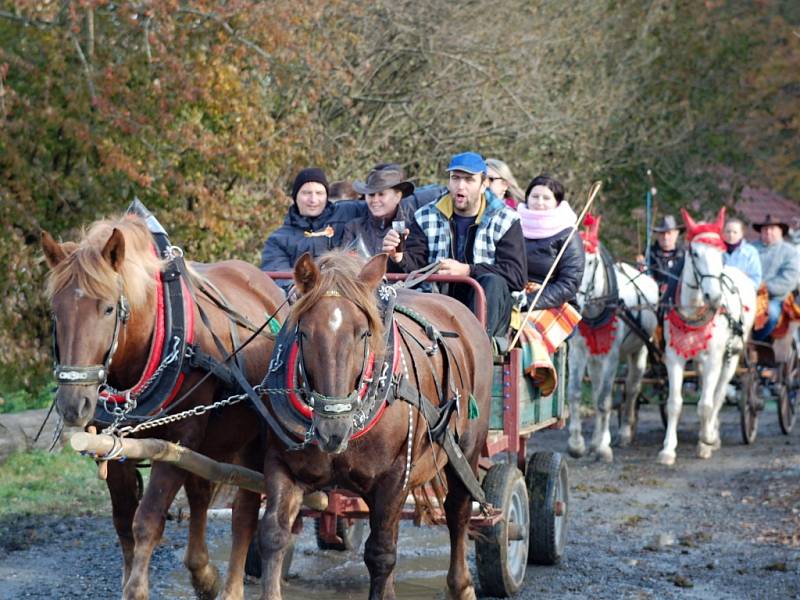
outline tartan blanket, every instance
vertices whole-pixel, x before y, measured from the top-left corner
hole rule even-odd
[[[775,328],[770,334],[773,339],[779,339],[784,337],[789,331],[789,326],[792,322],[800,320],[800,305],[797,301],[796,294],[793,292],[788,294],[783,303],[781,313],[777,324]]]
[[[759,330],[764,328],[768,319],[769,294],[766,285],[762,283],[757,291],[756,308],[756,314],[753,327],[754,330]]]
[[[520,335],[520,342],[523,353],[523,368],[526,374],[531,377],[534,383],[545,397],[552,394],[558,383],[556,370],[551,357],[559,347],[573,331],[581,319],[579,311],[567,303],[560,307],[533,311],[524,326]],[[516,308],[511,320],[512,328],[519,329],[523,317]]]

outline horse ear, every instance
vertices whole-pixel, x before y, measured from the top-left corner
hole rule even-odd
[[[681,214],[683,218],[685,224],[687,228],[687,232],[690,232],[697,228],[697,224],[696,223],[689,213],[683,208],[681,208]]]
[[[306,252],[296,262],[294,268],[294,276],[295,286],[302,295],[314,287],[318,280],[320,274],[319,269],[312,259],[310,253]]]
[[[364,265],[359,275],[359,280],[366,284],[370,290],[375,290],[381,282],[386,272],[388,256],[385,252],[374,256]]]
[[[51,269],[55,267],[67,257],[67,253],[64,249],[46,230],[41,230],[41,245],[47,264]]]
[[[722,206],[718,214],[717,220],[715,224],[718,230],[722,231],[724,227],[726,216],[726,207]]]
[[[122,233],[119,229],[114,228],[102,251],[102,256],[111,266],[115,271],[119,271],[124,260],[125,254],[125,241]]]

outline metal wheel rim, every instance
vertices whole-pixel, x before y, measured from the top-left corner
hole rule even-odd
[[[517,588],[521,584],[526,572],[529,541],[529,535],[530,519],[528,502],[526,494],[520,493],[520,489],[525,490],[524,480],[520,479],[515,485],[511,495],[506,519],[507,525],[514,523],[518,525],[525,539],[517,540],[508,539],[508,534],[506,529],[507,547],[507,558],[508,572]]]

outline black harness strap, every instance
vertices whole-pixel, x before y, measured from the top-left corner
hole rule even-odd
[[[443,438],[440,443],[448,457],[450,464],[472,497],[483,506],[486,502],[485,494],[466,458],[455,440],[452,430],[446,427],[443,431]],[[397,389],[398,396],[402,399],[418,409],[428,423],[436,422],[440,417],[439,411],[430,401],[414,387],[409,384],[407,380],[403,377]]]
[[[291,449],[302,446],[295,443],[282,429],[276,420],[267,409],[258,394],[247,380],[241,370],[237,368],[226,367],[235,380],[246,394],[252,405],[285,445]],[[218,336],[214,333],[207,315],[202,307],[198,302],[191,283],[187,277],[187,287],[191,296],[197,307],[201,319],[208,330],[218,350],[224,358],[225,363],[236,356],[241,346],[237,346],[234,352],[228,353]],[[185,273],[185,264],[181,257],[175,260],[180,262],[180,267]],[[260,332],[256,332],[250,337],[251,341]],[[261,329],[268,324],[268,320]]]

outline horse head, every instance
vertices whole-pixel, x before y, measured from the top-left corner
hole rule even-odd
[[[726,247],[722,237],[722,232],[725,221],[726,210],[724,206],[719,211],[716,221],[709,223],[702,222],[697,223],[685,209],[680,209],[687,231],[687,240],[689,244],[684,271],[684,279],[690,286],[700,290],[706,302],[717,307],[721,301],[722,293],[720,277],[724,266],[723,257]]]
[[[53,339],[55,374],[57,380],[56,409],[67,425],[83,427],[92,420],[100,390],[107,382],[113,357],[121,364],[136,361],[122,360],[124,352],[119,351],[126,342],[141,343],[146,352],[148,338],[138,339],[127,332],[132,309],[147,302],[149,290],[161,263],[150,249],[148,258],[140,259],[142,242],[136,243],[126,242],[126,230],[131,226],[120,223],[118,228],[108,221],[97,223],[80,243],[69,242],[59,245],[47,231],[42,231],[41,244],[50,271],[48,275],[47,290],[53,318]],[[151,282],[132,285],[128,280],[135,272]],[[140,238],[149,241],[149,233],[141,222]]]
[[[318,267],[309,254],[303,254],[294,267],[295,285],[301,296],[293,308],[291,317],[296,325],[305,398],[312,407],[312,430],[320,448],[326,452],[337,454],[345,451],[354,432],[354,422],[365,400],[372,367],[383,350],[383,327],[375,293],[386,271],[387,256],[381,253],[363,264],[356,258],[336,251],[322,258]]]
[[[599,250],[599,228],[601,221],[601,217],[587,214],[583,222],[584,228],[580,234],[584,248],[585,265],[582,280],[576,296],[579,308],[582,313],[585,311],[587,300],[603,293],[604,283],[604,271],[601,256]]]

